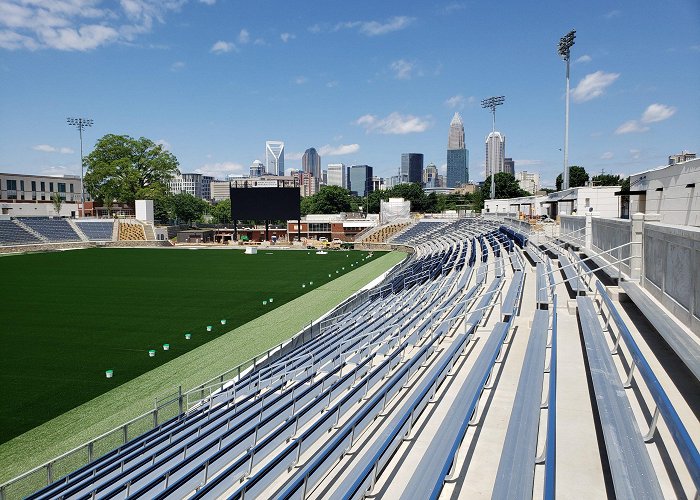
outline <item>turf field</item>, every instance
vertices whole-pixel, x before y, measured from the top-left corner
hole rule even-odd
[[[144,249],[87,249],[73,251],[23,255],[0,258],[3,282],[1,343],[3,355],[0,365],[0,444],[204,344],[231,330],[343,275],[377,258],[363,260],[365,252],[329,252],[326,256],[304,251],[261,251],[256,255],[244,255],[242,251],[226,250]],[[114,369],[114,379],[105,378],[106,369]],[[149,357],[148,349],[156,349],[156,357]],[[185,332],[191,332],[191,340],[185,340]],[[170,344],[170,351],[162,350],[165,343]],[[246,359],[258,352],[244,353]]]

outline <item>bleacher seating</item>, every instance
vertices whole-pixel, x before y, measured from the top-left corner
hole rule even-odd
[[[494,404],[512,403],[490,423],[505,433],[492,493],[492,498],[531,498],[534,492],[544,491],[544,498],[582,495],[561,482],[555,490],[557,443],[557,294],[550,258],[536,251],[536,270],[524,265],[523,251],[533,244],[515,229],[477,219],[460,219],[448,222],[419,222],[392,237],[391,242],[412,246],[415,251],[358,301],[352,300],[307,343],[293,343],[282,354],[245,372],[180,415],[60,479],[28,498],[285,498],[394,497],[428,498],[470,496],[458,489],[466,469],[482,465],[474,454]],[[593,393],[577,399],[601,422],[604,449],[615,495],[621,498],[659,498],[663,492],[610,353],[591,293],[577,298],[580,325]],[[700,468],[693,441],[647,364],[599,283],[597,289],[644,380],[653,386],[650,390],[694,481]],[[492,398],[500,379],[514,362],[522,362],[506,386],[517,389],[514,396]],[[528,344],[520,361],[511,360],[514,337]],[[579,271],[584,268],[576,256],[555,248],[558,259],[571,258]],[[568,351],[580,336],[567,334]],[[472,437],[466,433],[470,425],[483,426]],[[524,303],[534,313],[520,315]],[[536,467],[543,462],[545,471],[538,474]],[[399,482],[403,493],[391,490]],[[590,439],[598,440],[594,427]]]
[[[0,220],[0,246],[7,246],[33,244],[43,243],[42,241],[34,235],[27,231],[12,220]]]
[[[392,236],[410,225],[409,221],[404,223],[398,223],[380,227],[376,230],[371,232],[359,240],[361,243],[384,243]]]
[[[118,238],[121,241],[141,241],[146,240],[144,228],[141,224],[134,222],[133,223],[123,222],[119,221]]]
[[[110,220],[108,221],[97,220],[93,221],[83,220],[77,220],[76,223],[79,228],[90,241],[112,241],[114,222]]]
[[[50,242],[77,242],[81,240],[78,234],[76,233],[67,220],[60,218],[30,217],[23,217],[18,219],[24,224],[44,237]]]

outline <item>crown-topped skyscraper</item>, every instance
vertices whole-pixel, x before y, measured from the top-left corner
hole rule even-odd
[[[456,187],[466,184],[469,180],[469,153],[465,145],[465,136],[464,127],[460,114],[456,112],[450,124],[447,153],[447,187]]]

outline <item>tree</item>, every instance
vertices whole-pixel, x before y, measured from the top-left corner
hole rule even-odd
[[[506,172],[499,172],[495,174],[495,199],[505,199],[526,196],[530,195],[530,193],[522,189],[513,175]],[[491,176],[486,178],[486,179],[481,189],[482,200],[490,199],[491,180]]]
[[[200,219],[208,209],[209,205],[207,202],[188,193],[180,193],[172,196],[172,205],[175,218],[182,222],[191,223]]]
[[[146,138],[135,139],[126,135],[108,134],[99,139],[94,149],[85,159],[86,172],[84,179],[85,187],[92,197],[106,205],[111,205],[113,201],[132,205],[139,197],[153,199],[168,192],[168,182],[178,171],[179,164],[175,156],[161,146]]]
[[[606,174],[601,174],[593,177],[592,178],[593,185],[598,186],[620,186],[623,181],[622,177],[618,175]]]
[[[589,175],[583,167],[573,165],[569,167],[569,188],[585,186],[589,179]],[[557,191],[561,190],[563,185],[562,174],[559,174],[556,179],[556,187]]]
[[[307,215],[310,213],[321,214],[335,214],[341,212],[348,212],[352,210],[352,201],[349,191],[338,186],[323,186],[315,195],[303,198],[301,204],[302,214]]]
[[[55,211],[57,215],[60,215],[60,211],[63,203],[63,199],[58,192],[55,192],[51,198],[51,202]]]
[[[212,208],[211,213],[213,217],[215,222],[220,224],[227,223],[231,222],[231,199],[226,199],[215,204]]]

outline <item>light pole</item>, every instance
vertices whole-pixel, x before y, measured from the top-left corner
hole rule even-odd
[[[495,138],[495,117],[496,107],[503,104],[506,96],[497,96],[485,99],[481,101],[482,108],[489,109],[491,110],[493,118],[492,133],[492,138]],[[496,163],[495,161],[496,155],[492,153],[489,159],[491,174],[491,179],[490,198],[495,200],[495,175]]]
[[[79,130],[80,138],[80,147],[81,169],[81,210],[80,212],[83,217],[85,209],[84,207],[85,199],[84,193],[83,174],[84,166],[83,157],[83,153],[82,132],[85,127],[91,127],[93,124],[93,120],[84,118],[67,118],[67,123],[71,126],[75,126]]]
[[[564,191],[569,188],[570,181],[569,180],[568,153],[569,118],[569,103],[570,81],[570,50],[574,43],[576,31],[572,30],[559,40],[558,53],[566,62],[566,95],[565,128],[564,153],[564,160],[563,183],[562,187]]]

